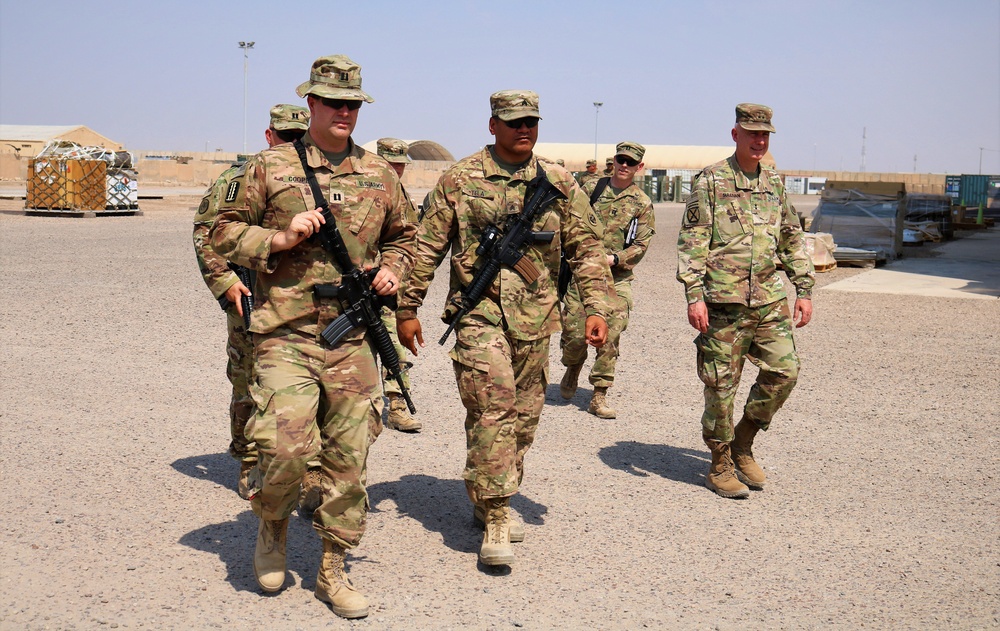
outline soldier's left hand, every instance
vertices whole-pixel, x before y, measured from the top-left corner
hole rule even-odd
[[[596,315],[592,315],[587,317],[585,325],[586,339],[588,344],[597,348],[603,346],[607,339],[608,328],[607,324],[603,317]]]
[[[794,313],[793,317],[796,323],[796,328],[800,328],[806,326],[811,320],[813,309],[811,299],[798,298],[795,302],[794,309]]]
[[[375,276],[372,283],[372,287],[378,295],[384,296],[389,295],[396,294],[399,286],[399,281],[395,274],[389,269],[381,267]]]

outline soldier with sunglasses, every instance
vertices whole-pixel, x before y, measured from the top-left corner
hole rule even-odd
[[[557,282],[561,248],[570,260],[585,308],[587,342],[599,347],[605,341],[613,291],[606,280],[611,274],[596,230],[600,229],[584,195],[568,171],[533,154],[540,119],[537,93],[509,90],[492,94],[489,129],[497,141],[457,163],[442,176],[432,192],[418,231],[416,261],[397,312],[399,340],[416,355],[424,342],[418,313],[436,269],[450,252],[450,288],[443,320],[451,324],[458,310],[452,300],[463,292],[482,263],[476,251],[488,226],[504,230],[510,219],[520,216],[531,180],[542,174],[561,194],[561,199],[546,207],[532,224],[532,230],[549,234],[550,240],[536,240],[522,248],[523,256],[514,268],[503,266],[483,299],[456,323],[456,343],[450,353],[459,391],[466,413],[467,457],[463,474],[475,521],[485,526],[478,560],[487,565],[508,565],[515,560],[510,543],[524,540],[524,527],[510,515],[510,498],[518,492],[524,473],[524,458],[534,439],[548,384],[549,337],[559,329]]]
[[[264,592],[280,592],[286,580],[286,533],[308,462],[318,456],[322,467],[322,501],[313,513],[313,525],[324,546],[314,593],[340,616],[353,619],[368,615],[368,601],[348,580],[344,564],[347,551],[357,546],[365,530],[368,501],[365,485],[370,432],[379,422],[383,408],[381,378],[365,328],[355,327],[331,348],[319,334],[343,313],[342,303],[329,291],[342,282],[344,271],[314,236],[326,221],[307,179],[315,176],[355,266],[369,268],[380,265],[370,287],[381,296],[394,294],[411,267],[416,224],[407,216],[409,208],[396,174],[384,160],[356,145],[351,136],[362,104],[374,100],[361,89],[360,66],[342,54],[316,59],[308,80],[295,90],[308,101],[310,126],[302,141],[265,150],[250,160],[243,174],[229,184],[211,235],[213,247],[221,256],[257,271],[256,303],[251,326],[255,343],[255,380],[250,389],[257,408],[251,423],[259,457],[260,490],[251,505],[260,520],[253,565],[258,584]],[[307,172],[298,152],[304,151]]]
[[[616,145],[615,168],[612,178],[600,178],[586,183],[583,187],[589,198],[597,195],[591,206],[603,233],[602,248],[612,272],[617,296],[616,307],[608,322],[608,338],[606,343],[596,350],[596,358],[588,379],[594,388],[588,412],[601,418],[614,419],[618,412],[607,404],[607,392],[614,382],[620,335],[627,327],[633,304],[631,284],[634,277],[634,269],[643,258],[655,233],[655,225],[652,202],[633,180],[643,169],[644,146],[627,140]],[[575,395],[579,376],[588,353],[584,327],[585,313],[576,284],[571,282],[563,301],[561,342],[562,364],[567,368],[560,385],[561,396],[568,400]]]

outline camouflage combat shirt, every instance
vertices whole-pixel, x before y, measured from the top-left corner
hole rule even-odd
[[[316,334],[321,327],[341,314],[341,306],[336,299],[320,299],[314,296],[313,287],[318,284],[340,284],[341,271],[329,253],[314,239],[307,239],[288,251],[271,253],[271,242],[277,233],[287,228],[293,216],[316,206],[293,143],[285,143],[259,153],[246,164],[245,170],[228,184],[211,234],[212,246],[220,256],[258,272],[251,332],[268,333],[280,326],[287,326],[305,334]],[[391,270],[401,279],[408,274],[413,262],[413,240],[417,226],[407,218],[409,210],[396,174],[383,159],[351,142],[349,155],[337,168],[333,167],[307,133],[303,138],[309,165],[313,168],[355,265],[362,267],[380,265]],[[347,337],[364,335],[361,328]]]
[[[208,240],[209,231],[218,213],[218,203],[230,180],[239,170],[239,165],[233,165],[223,172],[204,194],[194,218],[193,241],[197,259],[203,279],[215,298],[219,298],[239,280],[227,266],[227,261],[213,250]]]
[[[756,183],[752,181],[741,171],[734,156],[703,169],[696,179],[686,205],[678,240],[678,264],[677,279],[684,284],[687,302],[736,303],[754,307],[770,304],[786,296],[784,284],[777,271],[777,261],[783,265],[800,298],[810,298],[814,282],[814,268],[804,246],[804,239],[798,216],[788,202],[783,184],[775,171],[762,163]]]
[[[549,181],[566,196],[547,207],[533,222],[534,231],[554,231],[551,243],[535,243],[522,248],[523,255],[541,272],[535,281],[529,283],[514,270],[503,265],[491,289],[492,297],[484,297],[467,317],[480,316],[493,324],[503,326],[514,339],[529,341],[544,338],[560,329],[559,302],[556,285],[560,260],[560,248],[565,250],[580,288],[587,315],[602,315],[606,320],[613,307],[614,291],[600,235],[600,225],[584,194],[567,170],[547,161],[542,166]],[[448,253],[450,243],[451,269],[448,303],[472,279],[477,258],[476,251],[483,229],[492,224],[502,229],[508,217],[518,215],[522,210],[527,183],[538,174],[539,160],[534,157],[511,176],[494,161],[488,147],[456,163],[441,177],[429,196],[429,205],[418,230],[415,265],[400,303],[399,318],[415,317],[437,268]],[[455,311],[454,306],[447,306],[443,318],[447,321]]]
[[[648,196],[633,183],[616,195],[609,182],[593,205],[597,216],[602,225],[603,236],[602,240],[606,253],[618,256],[618,264],[611,269],[615,281],[631,281],[634,276],[634,269],[644,256],[655,232],[655,223],[652,203]],[[600,177],[584,184],[583,189],[589,199]],[[631,245],[625,246],[633,217],[636,219],[635,230]]]

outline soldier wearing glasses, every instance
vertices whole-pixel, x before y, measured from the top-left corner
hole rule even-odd
[[[479,559],[485,565],[507,565],[515,561],[510,542],[524,540],[524,526],[510,515],[509,499],[518,492],[524,473],[524,457],[533,442],[548,384],[549,336],[559,329],[557,282],[561,248],[570,260],[585,308],[587,342],[599,346],[605,342],[610,305],[609,268],[600,246],[597,224],[585,197],[568,170],[534,156],[539,121],[538,96],[534,92],[510,90],[492,94],[489,129],[497,141],[457,163],[442,176],[430,194],[428,207],[418,230],[416,262],[397,311],[399,340],[416,355],[424,340],[417,314],[436,269],[450,252],[450,289],[443,319],[450,323],[457,310],[450,300],[470,282],[477,267],[476,249],[486,226],[505,227],[507,219],[521,215],[528,183],[544,170],[546,178],[564,197],[547,207],[533,222],[533,230],[554,232],[551,242],[536,242],[523,247],[524,260],[539,273],[532,281],[505,265],[484,298],[457,324],[455,346],[450,352],[460,395],[466,410],[467,458],[463,474],[476,521],[485,524]]]
[[[251,424],[259,455],[260,491],[251,504],[260,521],[253,565],[259,587],[266,592],[279,592],[285,583],[285,537],[308,461],[318,456],[322,467],[322,501],[313,514],[313,524],[324,546],[314,594],[342,617],[356,618],[368,615],[367,599],[348,581],[344,565],[347,550],[357,546],[365,530],[368,502],[365,486],[370,427],[383,410],[379,371],[364,329],[356,328],[330,348],[318,334],[343,312],[338,299],[316,294],[315,285],[339,285],[343,271],[313,236],[324,223],[296,149],[303,144],[308,162],[328,202],[355,266],[367,268],[381,262],[371,286],[378,295],[393,295],[412,265],[415,224],[407,218],[408,207],[397,176],[384,160],[356,145],[351,137],[362,103],[374,100],[361,89],[360,66],[344,55],[317,58],[307,81],[295,90],[306,98],[312,118],[301,145],[286,144],[264,151],[250,160],[242,176],[233,180],[224,197],[212,234],[212,245],[221,256],[257,271],[256,303],[251,328],[255,335],[255,382],[250,387],[257,409]]]
[[[620,335],[627,327],[633,304],[631,285],[635,268],[644,256],[655,233],[654,215],[651,200],[634,182],[634,177],[643,170],[644,146],[626,140],[616,145],[615,166],[612,178],[588,181],[583,190],[591,197],[598,185],[602,188],[592,206],[603,233],[602,248],[612,273],[618,298],[615,310],[608,321],[608,341],[596,351],[596,359],[588,378],[594,389],[588,412],[601,418],[611,419],[616,417],[616,412],[606,401],[607,392],[614,382]],[[588,353],[584,332],[584,310],[576,283],[571,283],[563,302],[561,343],[563,364],[567,368],[560,385],[561,396],[569,400],[576,394],[578,378]]]

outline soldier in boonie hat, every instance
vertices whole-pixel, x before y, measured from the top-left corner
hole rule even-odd
[[[375,100],[362,90],[361,67],[345,55],[333,55],[318,58],[313,63],[310,74],[310,79],[297,87],[296,92],[301,98],[311,94],[320,98],[325,98],[347,100],[361,100],[372,104]]]
[[[616,146],[616,156],[623,155],[633,159],[638,162],[642,162],[645,150],[643,146],[637,143],[630,141],[623,141]]]
[[[504,121],[510,121],[530,117],[541,119],[539,112],[539,99],[538,94],[532,91],[520,90],[505,90],[496,92],[490,96],[491,112],[492,116]]]
[[[775,133],[775,129],[771,123],[772,115],[772,109],[766,106],[752,103],[741,103],[736,106],[736,124],[749,131],[766,131],[771,133]]]
[[[399,139],[386,137],[378,139],[377,144],[377,153],[387,161],[391,163],[396,163],[409,164],[412,160],[407,156],[408,148],[407,143]]]
[[[279,104],[272,107],[270,111],[270,128],[278,131],[293,130],[308,131],[309,112],[307,108],[288,104]]]

